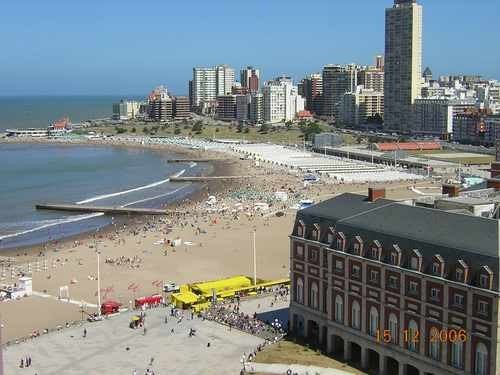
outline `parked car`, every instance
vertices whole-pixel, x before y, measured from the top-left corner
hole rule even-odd
[[[169,283],[164,283],[164,287],[163,288],[164,292],[173,292],[173,293],[181,291],[180,290],[180,288],[176,283],[172,282],[167,282]]]

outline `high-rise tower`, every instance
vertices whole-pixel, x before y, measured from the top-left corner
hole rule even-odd
[[[393,7],[386,9],[385,42],[385,58],[384,101],[385,105],[384,116],[384,128],[391,131],[410,132],[412,128],[413,106],[415,98],[421,95],[422,57],[422,6],[417,4],[416,0],[395,0]]]

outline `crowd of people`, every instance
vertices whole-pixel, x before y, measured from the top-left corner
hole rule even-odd
[[[126,266],[130,268],[139,268],[141,264],[143,261],[143,259],[137,255],[132,256],[134,257],[119,256],[121,257],[112,258],[108,257],[105,259],[105,263],[107,264],[119,266]]]

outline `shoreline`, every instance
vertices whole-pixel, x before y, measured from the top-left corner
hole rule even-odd
[[[185,147],[172,145],[140,144],[133,142],[111,143],[81,140],[75,142],[58,139],[40,139],[27,137],[25,138],[15,138],[11,141],[0,140],[0,145],[5,144],[29,144],[54,145],[68,147],[80,147],[91,146],[141,149],[149,151],[164,153],[171,153],[177,156],[188,157],[199,157],[200,150],[192,150]],[[28,262],[35,259],[48,251],[48,247],[63,248],[76,242],[80,243],[93,240],[96,232],[92,230],[63,237],[59,239],[25,246],[14,246],[0,250],[0,260],[4,258],[15,258],[14,264],[21,262]],[[229,186],[232,181],[213,181],[193,183],[197,185],[195,191],[170,203],[160,205],[160,208],[168,208],[188,210],[191,204],[201,203],[205,196],[206,190],[216,193]],[[131,216],[119,215],[114,217],[114,222],[103,226],[98,231],[99,237],[106,236],[115,231],[117,227],[125,226],[131,228],[137,228],[143,222],[151,218],[149,215],[137,215]],[[230,174],[234,173],[231,169],[232,160],[226,155],[225,159],[210,161],[209,173],[203,174],[209,176]]]

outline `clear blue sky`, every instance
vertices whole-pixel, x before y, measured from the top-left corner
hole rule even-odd
[[[0,95],[117,94],[123,95],[144,94],[157,84],[165,84],[173,93],[186,94],[192,67],[226,63],[238,69],[249,63],[261,68],[266,79],[279,74],[288,74],[295,78],[320,70],[323,65],[330,63],[371,63],[374,55],[384,52],[384,9],[392,4],[393,0],[180,0],[151,0],[147,1],[115,0],[35,0],[13,1],[3,1],[0,13]],[[498,25],[500,0],[419,0],[424,7],[424,67],[429,65],[435,74],[456,73],[475,73],[500,80],[500,29]]]

